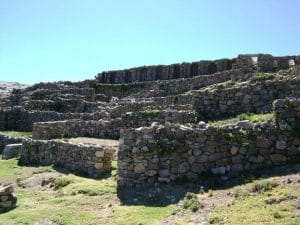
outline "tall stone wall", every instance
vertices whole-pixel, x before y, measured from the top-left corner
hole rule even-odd
[[[229,88],[224,88],[209,90],[202,90],[197,92],[193,92],[193,98],[192,102],[194,110],[198,111],[200,119],[212,119],[225,117],[247,112],[260,113],[270,112],[272,109],[272,102],[276,99],[292,96],[299,97],[300,95],[300,78],[296,77],[291,79],[290,78],[279,80],[270,80],[259,82],[239,84]]]
[[[114,147],[93,145],[81,144],[74,144],[66,142],[54,140],[48,141],[36,140],[28,139],[23,141],[22,149],[20,155],[20,163],[24,165],[55,165],[66,168],[72,171],[77,173],[86,174],[92,177],[98,177],[102,174],[111,170],[111,163],[115,151]]]
[[[209,61],[202,61],[190,63],[173,64],[167,66],[163,65],[153,66],[146,66],[128,69],[127,70],[111,71],[99,73],[96,77],[97,80],[102,83],[123,83],[140,82],[158,80],[166,80],[173,79],[184,78],[207,74],[211,74],[228,70],[232,69],[232,60],[228,59],[219,59],[221,60]]]
[[[109,96],[115,96],[120,97],[133,96],[141,98],[142,97],[158,97],[181,94],[188,91],[198,89],[209,85],[226,81],[231,79],[233,76],[241,79],[246,75],[240,70],[229,70],[231,71],[218,72],[214,74],[210,75],[204,75],[187,78],[176,79],[170,80],[152,81],[136,83],[120,84],[107,84],[99,83],[95,86],[96,88],[96,93],[100,93]]]
[[[283,125],[288,121],[300,122],[300,99],[283,100],[289,102],[288,107],[282,105],[280,100],[274,103],[275,110],[281,110],[280,117],[285,119],[280,124],[260,123],[252,123],[248,121],[241,121],[234,125],[226,125],[222,127],[214,127],[203,124],[196,126],[189,127],[181,125],[171,124],[160,125],[155,123],[150,127],[145,127],[124,130],[121,135],[118,156],[118,187],[131,186],[139,186],[146,183],[161,182],[168,182],[179,179],[185,178],[189,180],[198,179],[204,173],[208,172],[221,176],[223,180],[247,171],[277,165],[285,164],[288,162],[300,162],[300,138],[299,133],[295,133],[293,129],[300,129],[296,127],[291,129]]]
[[[168,65],[148,66],[133,68],[125,70],[111,71],[99,73],[95,78],[101,83],[111,83],[109,84],[140,82],[158,80],[165,80],[185,78],[201,75],[207,75],[225,71],[233,69],[241,69],[246,72],[250,72],[256,69],[261,72],[271,72],[289,68],[290,64],[290,60],[293,60],[296,65],[300,65],[300,56],[294,56],[274,57],[268,54],[251,54],[247,55],[240,55],[236,58],[230,59],[223,59],[212,61],[201,61],[197,62]],[[253,58],[257,58],[257,62],[253,62]]]

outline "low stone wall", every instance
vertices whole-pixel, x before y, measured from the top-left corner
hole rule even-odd
[[[291,78],[287,78],[280,80],[268,80],[260,82],[249,83],[249,82],[242,84],[234,85],[233,87],[202,90],[197,92],[193,92],[193,99],[192,101],[193,109],[197,111],[201,119],[213,119],[231,116],[246,112],[261,113],[271,112],[272,108],[272,102],[276,99],[292,96],[299,97],[300,95],[300,77]]]
[[[139,99],[139,101],[131,104],[130,99],[122,99],[117,106],[106,108],[107,111],[111,117],[112,118],[121,117],[121,115],[126,113],[129,112],[135,112],[149,110],[164,110],[169,111],[173,109],[174,110],[192,110],[191,105],[193,97],[193,93],[186,93],[188,94],[183,94],[171,96],[161,97],[155,97],[143,99]]]
[[[145,127],[124,130],[121,134],[120,143],[118,154],[118,187],[129,186],[138,186],[146,183],[161,182],[169,182],[176,179],[185,178],[189,180],[198,179],[204,173],[208,172],[221,176],[223,180],[247,171],[277,165],[285,164],[292,161],[300,162],[300,138],[297,126],[292,128],[285,125],[288,121],[294,121],[294,124],[298,124],[300,120],[300,100],[291,99],[289,100],[279,100],[274,103],[274,110],[283,110],[277,115],[283,120],[277,120],[280,124],[262,123],[252,123],[248,121],[241,121],[234,125],[226,125],[222,127],[213,127],[202,123],[196,126],[189,127],[177,124],[170,124],[160,125],[156,122],[150,127]],[[281,101],[289,102],[288,106],[280,104]]]
[[[47,166],[53,164],[57,166],[69,169],[73,172],[81,174],[85,174],[92,177],[98,177],[102,174],[111,170],[111,162],[113,158],[115,151],[114,147],[94,145],[80,144],[74,144],[66,142],[55,140],[45,141],[28,139],[23,141],[23,146],[21,150],[20,163],[24,165],[42,165]]]
[[[2,152],[4,149],[6,145],[11,144],[21,143],[24,139],[25,138],[22,138],[10,137],[6,135],[0,134],[0,154],[2,154]]]
[[[60,113],[52,111],[28,111],[24,110],[20,107],[14,107],[8,108],[0,109],[0,130],[8,130],[27,131],[31,131],[33,128],[33,124],[37,122],[54,121],[58,121],[70,119],[93,120],[98,120],[103,118],[107,118],[107,113],[103,111],[95,113]]]
[[[32,135],[34,139],[42,139],[46,140],[51,139],[65,137],[83,137],[106,138],[115,139],[119,138],[121,129],[132,127],[137,127],[150,125],[154,122],[158,122],[163,123],[167,122],[180,123],[193,123],[197,122],[197,113],[193,111],[160,111],[156,110],[154,111],[150,111],[136,112],[123,114],[121,118],[118,118],[107,121],[103,120],[96,121],[94,120],[71,120],[61,121],[45,122],[35,123],[33,126],[33,131]]]
[[[120,135],[120,131],[123,127],[120,117],[119,119],[114,119],[109,121],[101,120],[97,121],[95,120],[86,120],[88,121],[81,120],[71,120],[61,121],[45,122],[35,123],[33,126],[33,131],[32,135],[34,139],[45,139],[43,140],[65,137],[86,137],[101,138],[118,139]]]
[[[43,111],[54,111],[62,113],[91,113],[95,112],[99,110],[98,108],[99,104],[95,102],[90,102],[80,99],[70,99],[57,98],[54,100],[31,100],[22,102],[21,106],[26,110],[31,111],[36,111],[34,110]]]
[[[150,111],[134,112],[130,112],[122,115],[122,117],[121,117],[124,128],[137,127],[145,126],[149,126],[154,122],[158,122],[162,124],[168,122],[184,124],[187,123],[194,123],[198,122],[197,113],[193,111],[166,111],[152,110]]]

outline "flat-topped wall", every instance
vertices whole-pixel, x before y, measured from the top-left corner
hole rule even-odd
[[[8,130],[27,131],[31,131],[34,123],[38,122],[53,121],[58,121],[70,119],[95,120],[98,120],[103,118],[107,118],[107,113],[103,112],[91,113],[60,113],[52,111],[27,111],[20,108],[22,107],[12,107],[8,108],[0,109],[0,130]]]
[[[209,85],[226,81],[231,79],[231,77],[235,77],[241,79],[246,75],[241,72],[241,70],[232,70],[228,71],[218,72],[211,75],[204,75],[187,78],[176,79],[170,80],[152,81],[136,83],[120,84],[107,84],[99,83],[95,85],[96,93],[101,93],[107,96],[111,96],[124,97],[128,96],[143,97],[159,97],[173,95],[181,94],[188,91],[198,89]]]
[[[282,120],[277,120],[280,124],[264,123],[252,123],[248,121],[241,121],[234,125],[226,125],[222,127],[214,127],[203,124],[196,126],[189,127],[181,125],[171,124],[167,124],[163,125],[155,124],[149,127],[145,127],[124,130],[121,135],[118,156],[118,187],[131,186],[139,186],[147,183],[160,182],[169,182],[177,179],[184,178],[189,180],[198,179],[204,173],[209,172],[222,177],[222,179],[227,179],[232,176],[236,176],[246,171],[272,166],[285,164],[288,162],[299,162],[300,158],[300,138],[299,133],[293,132],[300,128],[296,126],[292,127],[285,126],[291,120],[296,124],[300,122],[300,99],[288,99],[286,100],[279,100],[274,103],[274,109],[280,113]]]
[[[200,118],[205,120],[209,119],[213,119],[231,116],[246,112],[261,113],[271,112],[272,108],[272,103],[275,99],[288,97],[291,96],[300,97],[300,77],[290,78],[279,80],[270,80],[259,82],[240,84],[232,87],[209,90],[205,90],[197,92],[193,92],[193,98],[192,102],[194,111],[195,109],[198,113]]]
[[[221,60],[209,61],[202,61],[190,63],[185,63],[168,65],[146,66],[128,69],[127,70],[111,71],[99,73],[96,77],[97,80],[102,83],[123,83],[140,82],[158,80],[165,80],[191,77],[199,75],[206,74],[206,75],[224,71],[232,69],[232,60],[228,59],[219,59]]]
[[[93,145],[81,144],[76,144],[55,140],[47,141],[27,139],[23,141],[23,144],[20,156],[20,163],[24,165],[42,165],[47,166],[52,164],[57,166],[66,168],[76,173],[85,174],[92,177],[98,177],[102,174],[111,171],[111,162],[115,153],[115,148],[108,146]]]
[[[33,126],[33,133],[32,135],[34,139],[50,139],[66,137],[86,137],[101,138],[118,139],[120,134],[120,129],[123,129],[122,123],[120,118],[116,118],[118,119],[113,119],[109,121],[101,120],[98,121],[94,120],[71,120],[59,121],[47,122],[35,123]]]
[[[184,124],[187,123],[195,123],[198,121],[197,114],[195,111],[176,111],[172,110],[172,111],[167,110],[163,111],[156,110],[153,110],[149,111],[130,112],[122,115],[121,119],[124,128],[136,127],[149,126],[154,122],[158,122],[162,124],[169,122],[174,123]]]
[[[33,110],[46,111],[54,111],[62,113],[90,113],[95,112],[100,110],[98,108],[99,104],[95,102],[91,102],[80,99],[72,98],[68,99],[58,98],[57,98],[53,100],[30,100],[22,102],[21,106],[26,110],[33,111]]]
[[[190,63],[185,63],[169,65],[147,66],[115,71],[111,71],[99,73],[95,78],[101,83],[108,83],[112,84],[119,83],[125,83],[140,82],[158,80],[165,80],[185,78],[201,75],[207,75],[225,71],[233,69],[242,69],[246,72],[252,71],[252,70],[257,68],[259,72],[270,72],[289,68],[292,62],[289,60],[293,60],[293,64],[300,65],[300,56],[292,56],[274,57],[268,54],[247,54],[245,55],[240,55],[236,58],[230,59],[223,59],[212,61],[202,61]],[[252,59],[257,58],[257,63]]]
[[[163,123],[167,122],[180,123],[182,124],[187,123],[195,123],[197,120],[197,116],[196,112],[192,111],[146,111],[140,112],[126,113],[120,118],[113,119],[108,121],[103,120],[97,121],[93,120],[89,121],[79,120],[71,120],[61,121],[45,122],[35,123],[33,126],[33,133],[32,135],[34,139],[51,139],[65,137],[83,137],[106,138],[114,139],[119,138],[121,129],[132,127],[137,127],[150,125],[154,122],[158,122]]]

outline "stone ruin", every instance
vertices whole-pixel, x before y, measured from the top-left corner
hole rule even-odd
[[[21,144],[17,154],[22,165],[56,165],[65,167],[71,171],[97,178],[111,170],[111,163],[117,155],[118,169],[118,188],[137,186],[155,182],[169,182],[184,178],[190,180],[200,179],[202,173],[212,173],[225,180],[251,170],[288,163],[299,160],[300,150],[299,130],[300,98],[300,56],[275,57],[267,54],[240,55],[235,58],[168,65],[146,66],[124,70],[99,73],[94,79],[77,82],[40,83],[23,89],[15,89],[0,99],[0,130],[32,131],[32,138],[18,138],[0,134],[0,150],[11,144]],[[229,118],[244,113],[269,113],[274,112],[273,121],[259,122],[241,121],[235,124],[225,125],[220,127],[209,125],[209,121]],[[119,140],[119,146],[110,146],[105,144],[85,143],[72,143],[67,139],[80,137]]]

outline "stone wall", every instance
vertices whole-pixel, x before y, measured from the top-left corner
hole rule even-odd
[[[285,78],[281,80],[277,80],[277,79],[251,83],[249,82],[235,85],[231,87],[202,90],[197,92],[193,92],[193,98],[192,102],[194,110],[198,111],[200,119],[213,119],[231,116],[246,112],[261,113],[270,112],[272,109],[272,103],[275,99],[284,98],[290,96],[300,97],[300,77],[294,78]]]
[[[118,139],[120,135],[120,131],[123,127],[122,123],[120,118],[119,118],[108,121],[104,120],[95,121],[97,120],[71,120],[61,121],[45,122],[35,123],[33,126],[33,133],[32,135],[34,139],[45,139],[43,140],[58,138],[67,137],[65,138],[72,137],[86,137],[101,138]]]
[[[133,96],[141,98],[142,97],[159,97],[173,95],[181,94],[188,91],[198,89],[209,85],[226,81],[231,79],[231,77],[235,77],[239,79],[243,79],[246,75],[241,72],[241,70],[232,70],[228,71],[220,72],[210,75],[202,75],[189,78],[183,78],[179,79],[167,80],[156,81],[135,83],[121,84],[107,84],[99,83],[95,86],[96,90],[96,93],[100,93],[106,96],[115,96],[120,97]]]
[[[140,82],[158,80],[165,80],[183,78],[191,77],[199,75],[210,74],[217,72],[221,72],[232,68],[232,60],[228,59],[219,59],[221,60],[209,61],[202,61],[190,63],[173,64],[167,66],[163,65],[151,66],[146,66],[128,69],[127,70],[111,71],[99,73],[96,77],[97,80],[102,83],[123,83]]]
[[[236,58],[232,59],[223,59],[212,61],[202,61],[190,63],[175,64],[171,65],[146,66],[116,71],[111,71],[99,73],[95,78],[101,83],[108,83],[112,84],[119,83],[125,83],[140,82],[158,80],[166,80],[191,77],[199,75],[207,75],[225,71],[233,69],[241,69],[246,72],[250,72],[255,69],[261,72],[272,72],[289,68],[291,59],[296,65],[300,65],[300,56],[294,56],[274,57],[268,54],[251,54],[247,55],[240,55]],[[257,58],[257,63],[253,62],[253,58]]]
[[[11,137],[6,135],[0,134],[0,154],[2,154],[2,152],[4,149],[6,145],[10,144],[23,143],[21,142],[25,139],[23,138]]]
[[[127,113],[120,118],[113,119],[108,121],[102,120],[97,121],[93,120],[88,121],[80,120],[69,120],[63,121],[43,122],[35,123],[33,126],[33,131],[32,135],[34,139],[45,139],[43,140],[65,137],[86,137],[119,139],[121,129],[132,127],[137,127],[150,125],[154,122],[158,122],[163,123],[167,122],[180,123],[195,123],[197,120],[197,116],[196,112],[192,111],[150,111]]]
[[[166,123],[167,122],[184,124],[187,123],[194,123],[198,122],[197,113],[193,111],[166,111],[152,110],[150,111],[130,112],[122,115],[121,119],[122,121],[123,128],[149,126],[154,122],[158,122],[162,124]]]
[[[70,119],[93,120],[98,120],[104,118],[108,116],[106,112],[89,113],[60,113],[52,111],[28,111],[24,110],[20,107],[14,107],[10,108],[4,108],[0,109],[0,130],[8,130],[27,131],[31,131],[33,128],[33,123],[39,122],[50,121],[58,121]]]
[[[300,138],[299,133],[295,132],[299,127],[290,128],[284,125],[288,121],[294,121],[294,124],[298,124],[300,120],[300,99],[278,100],[274,104],[274,110],[281,110],[280,114],[274,113],[281,118],[285,118],[282,123],[276,118],[279,124],[265,123],[252,123],[248,121],[241,121],[234,125],[226,125],[222,127],[213,127],[204,123],[194,126],[189,127],[177,124],[170,124],[160,125],[156,122],[150,127],[145,127],[124,130],[121,134],[120,143],[118,154],[118,187],[129,186],[139,186],[146,183],[161,182],[168,182],[179,179],[199,179],[203,173],[210,173],[220,176],[223,180],[247,171],[277,165],[285,164],[288,162],[300,162]],[[280,104],[280,101],[289,102],[287,106]]]
[[[24,165],[42,165],[47,166],[53,164],[57,166],[69,169],[73,172],[94,177],[98,177],[102,174],[111,170],[111,163],[115,150],[113,147],[105,146],[94,145],[80,144],[74,144],[66,142],[55,140],[47,141],[27,139],[23,141],[23,145],[20,158],[20,163]]]
[[[98,106],[102,105],[95,102],[91,102],[80,99],[75,99],[77,98],[69,99],[57,98],[54,100],[30,100],[22,102],[21,105],[25,110],[32,111],[54,111],[62,113],[90,113],[95,112],[99,110]]]

